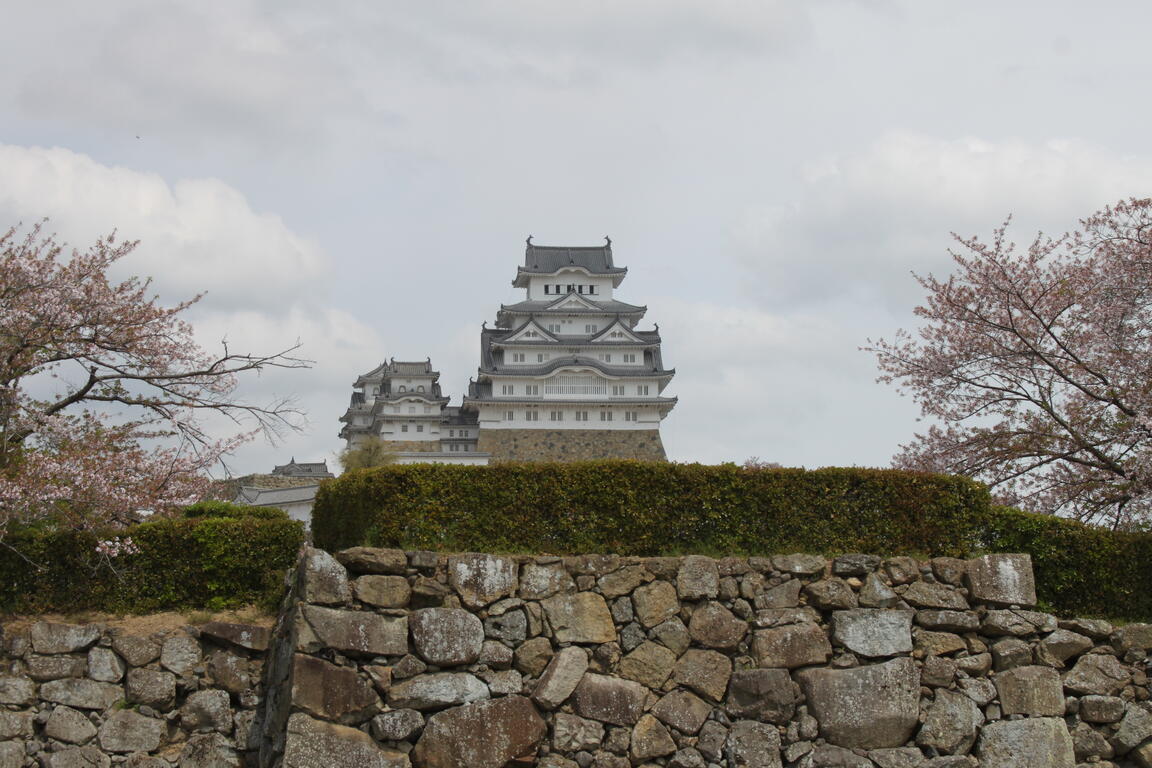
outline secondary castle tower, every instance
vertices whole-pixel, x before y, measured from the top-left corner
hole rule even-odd
[[[470,383],[463,409],[477,413],[480,432],[478,450],[497,460],[576,460],[598,458],[665,459],[659,432],[660,421],[673,409],[677,398],[662,396],[675,371],[663,367],[658,326],[651,330],[636,329],[647,308],[618,301],[613,295],[628,271],[614,265],[610,238],[600,247],[535,246],[528,237],[524,261],[511,284],[526,291],[525,300],[499,308],[495,328],[484,327],[481,334],[481,360],[477,379]]]

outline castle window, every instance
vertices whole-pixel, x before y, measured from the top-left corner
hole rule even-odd
[[[550,420],[554,422],[562,421],[563,417],[563,411],[550,411]]]
[[[588,411],[575,411],[575,421],[588,421]]]
[[[628,363],[636,363],[636,355],[633,353],[627,353],[623,355],[623,362]]]
[[[609,421],[613,420],[613,411],[600,411],[600,419],[602,422]]]
[[[401,432],[408,432],[408,426],[407,424],[403,424],[402,426],[401,424]]]
[[[649,394],[649,385],[637,385],[637,395],[646,396]]]
[[[422,425],[416,425],[416,432],[423,432],[424,430],[424,425],[420,424]]]
[[[612,396],[623,396],[625,387],[622,385],[612,385]]]
[[[596,287],[594,284],[588,286],[589,290],[588,291],[589,294],[596,294]]]
[[[625,414],[625,420],[634,422],[638,421],[638,411],[626,411]]]
[[[594,324],[587,324],[585,327],[585,332],[591,334],[597,332],[598,326]]]
[[[505,414],[505,420],[508,421],[513,421],[514,419],[514,412],[512,411],[506,411]]]
[[[455,435],[455,430],[451,430],[451,428],[449,432],[449,437],[454,437]]]
[[[538,411],[530,410],[525,412],[525,421],[538,421],[539,414]]]
[[[547,328],[551,332],[555,333],[561,331],[561,326],[558,324],[548,324]]]
[[[514,395],[514,385],[510,384],[503,384],[502,387],[502,395]]]
[[[566,287],[566,292],[569,293],[573,293],[575,290],[575,286],[572,284],[567,284]]]
[[[537,356],[537,361],[538,363],[543,362],[547,359],[547,356],[543,353],[538,353]]]
[[[404,392],[406,391],[406,387],[404,385],[400,385],[398,391],[400,392]]]
[[[584,294],[585,290],[585,286],[581,284],[581,285],[578,286],[578,293],[580,294]]]
[[[513,362],[525,362],[525,353],[513,353]]]
[[[423,392],[426,390],[425,389],[424,385],[420,385],[417,387],[417,391],[419,392]]]
[[[551,293],[551,287],[549,284],[545,284],[544,289],[544,293],[547,295]]]
[[[531,396],[539,396],[539,385],[525,385],[525,394]]]

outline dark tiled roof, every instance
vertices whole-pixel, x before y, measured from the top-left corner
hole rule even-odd
[[[290,477],[308,477],[329,478],[333,476],[327,467],[326,461],[297,463],[293,457],[288,464],[275,466],[271,475]]]
[[[615,300],[597,301],[587,299],[590,303],[595,305],[595,308],[561,308],[547,309],[556,301],[524,301],[506,305],[502,303],[500,313],[541,313],[541,319],[546,320],[549,313],[562,314],[643,314],[648,309],[644,306],[638,306]]]
[[[599,246],[545,246],[532,244],[530,237],[526,246],[524,266],[517,271],[541,274],[553,273],[563,268],[572,266],[581,267],[592,273],[601,274],[622,274],[626,272],[625,268],[616,267],[613,263],[611,241]]]

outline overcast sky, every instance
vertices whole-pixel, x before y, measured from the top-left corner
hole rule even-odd
[[[290,458],[331,461],[353,380],[385,359],[432,359],[455,405],[478,367],[480,324],[523,293],[510,285],[529,233],[541,244],[588,245],[611,235],[617,263],[630,268],[618,298],[650,308],[641,329],[659,323],[679,403],[661,429],[670,458],[681,461],[742,461],[752,455],[787,465],[883,465],[919,427],[911,400],[876,382],[875,361],[857,347],[910,326],[921,294],[910,272],[946,274],[951,232],[986,235],[1011,212],[1016,241],[1070,229],[1077,219],[1120,197],[1152,195],[1150,2],[937,2],[930,0],[635,0],[310,3],[297,0],[79,0],[21,4],[0,28],[0,227],[50,217],[50,228],[80,246],[113,229],[142,243],[126,269],[150,277],[170,302],[207,290],[192,319],[204,344],[265,351],[300,342],[316,367],[245,380],[239,395],[255,402],[292,394],[309,413],[309,428],[278,446],[251,444],[231,462],[234,472],[267,471]]]

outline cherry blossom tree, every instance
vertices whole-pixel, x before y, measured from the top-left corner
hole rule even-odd
[[[1035,511],[1070,515],[1082,520],[1122,527],[1148,522],[1152,508],[1152,199],[1131,199],[1106,208],[1082,221],[1078,229],[1053,239],[1040,234],[1025,250],[1006,240],[1008,222],[995,231],[990,242],[954,236],[961,248],[953,253],[955,272],[945,279],[915,276],[927,293],[926,303],[915,310],[924,323],[915,336],[901,330],[892,342],[869,340],[867,350],[876,353],[883,380],[914,396],[925,418],[938,422],[901,449],[893,461],[899,467],[965,474],[988,483],[1001,501]]]
[[[180,316],[202,296],[165,307],[150,292],[150,281],[137,278],[114,282],[108,271],[138,245],[111,235],[64,259],[64,248],[37,225],[21,237],[15,228],[0,236],[0,536],[9,522],[47,520],[80,528],[130,523],[141,509],[161,513],[200,498],[208,482],[205,472],[239,444],[261,432],[273,437],[296,425],[300,414],[286,399],[259,406],[235,399],[238,375],[263,369],[307,367],[308,362],[294,356],[299,344],[273,354],[235,353],[224,342],[220,353],[210,354],[194,341],[192,327]],[[230,417],[239,434],[217,440],[204,423],[209,412]]]

